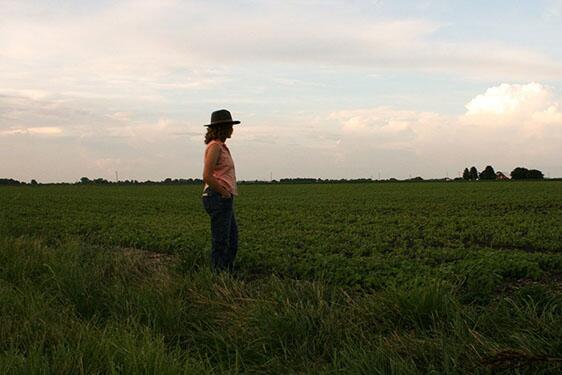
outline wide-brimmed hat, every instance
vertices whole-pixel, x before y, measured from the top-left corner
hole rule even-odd
[[[206,124],[203,126],[225,125],[231,125],[240,124],[240,121],[232,120],[232,118],[231,114],[228,110],[224,109],[214,111],[211,116],[211,120],[210,124]]]

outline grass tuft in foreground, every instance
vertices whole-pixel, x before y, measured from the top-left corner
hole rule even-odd
[[[179,255],[173,262],[147,261],[147,257],[118,249],[88,245],[77,240],[50,246],[41,240],[3,237],[0,245],[0,373],[157,373],[161,374],[248,373],[377,373],[381,374],[436,373],[555,373],[562,370],[562,297],[550,288],[540,285],[526,286],[483,303],[462,303],[464,294],[475,291],[456,282],[429,276],[378,290],[345,289],[327,281],[297,280],[273,276],[251,277],[247,273],[236,276],[211,274],[188,254]]]

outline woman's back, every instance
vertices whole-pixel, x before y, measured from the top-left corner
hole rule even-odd
[[[220,149],[219,156],[212,175],[233,195],[237,195],[237,186],[236,181],[235,168],[233,160],[229,150],[225,143],[219,140],[213,140],[208,143],[205,152],[205,158],[211,147],[219,147]],[[205,188],[207,188],[208,184],[205,184]]]

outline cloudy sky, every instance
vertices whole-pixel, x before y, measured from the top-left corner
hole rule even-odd
[[[46,182],[75,181],[82,177],[114,179],[117,170],[121,179],[151,179],[201,177],[204,126],[213,110],[227,107],[241,123],[228,143],[234,157],[238,179],[262,179],[292,177],[350,178],[365,177],[455,177],[467,165],[482,169],[488,164],[509,173],[516,166],[540,169],[552,177],[562,177],[562,1],[446,1],[309,0],[93,1],[38,1],[0,0],[0,177]]]

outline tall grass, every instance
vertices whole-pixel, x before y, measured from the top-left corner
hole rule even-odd
[[[462,304],[463,293],[474,293],[474,288],[436,278],[426,277],[374,291],[343,288],[322,280],[297,280],[272,276],[249,277],[243,272],[239,276],[210,274],[200,253],[182,253],[170,264],[114,249],[92,246],[79,241],[64,241],[52,246],[40,240],[0,237],[0,373],[44,374],[117,373],[199,374],[210,373],[362,373],[376,374],[443,373],[553,373],[562,370],[562,299],[554,289],[538,286],[525,292],[519,290],[485,304]]]

